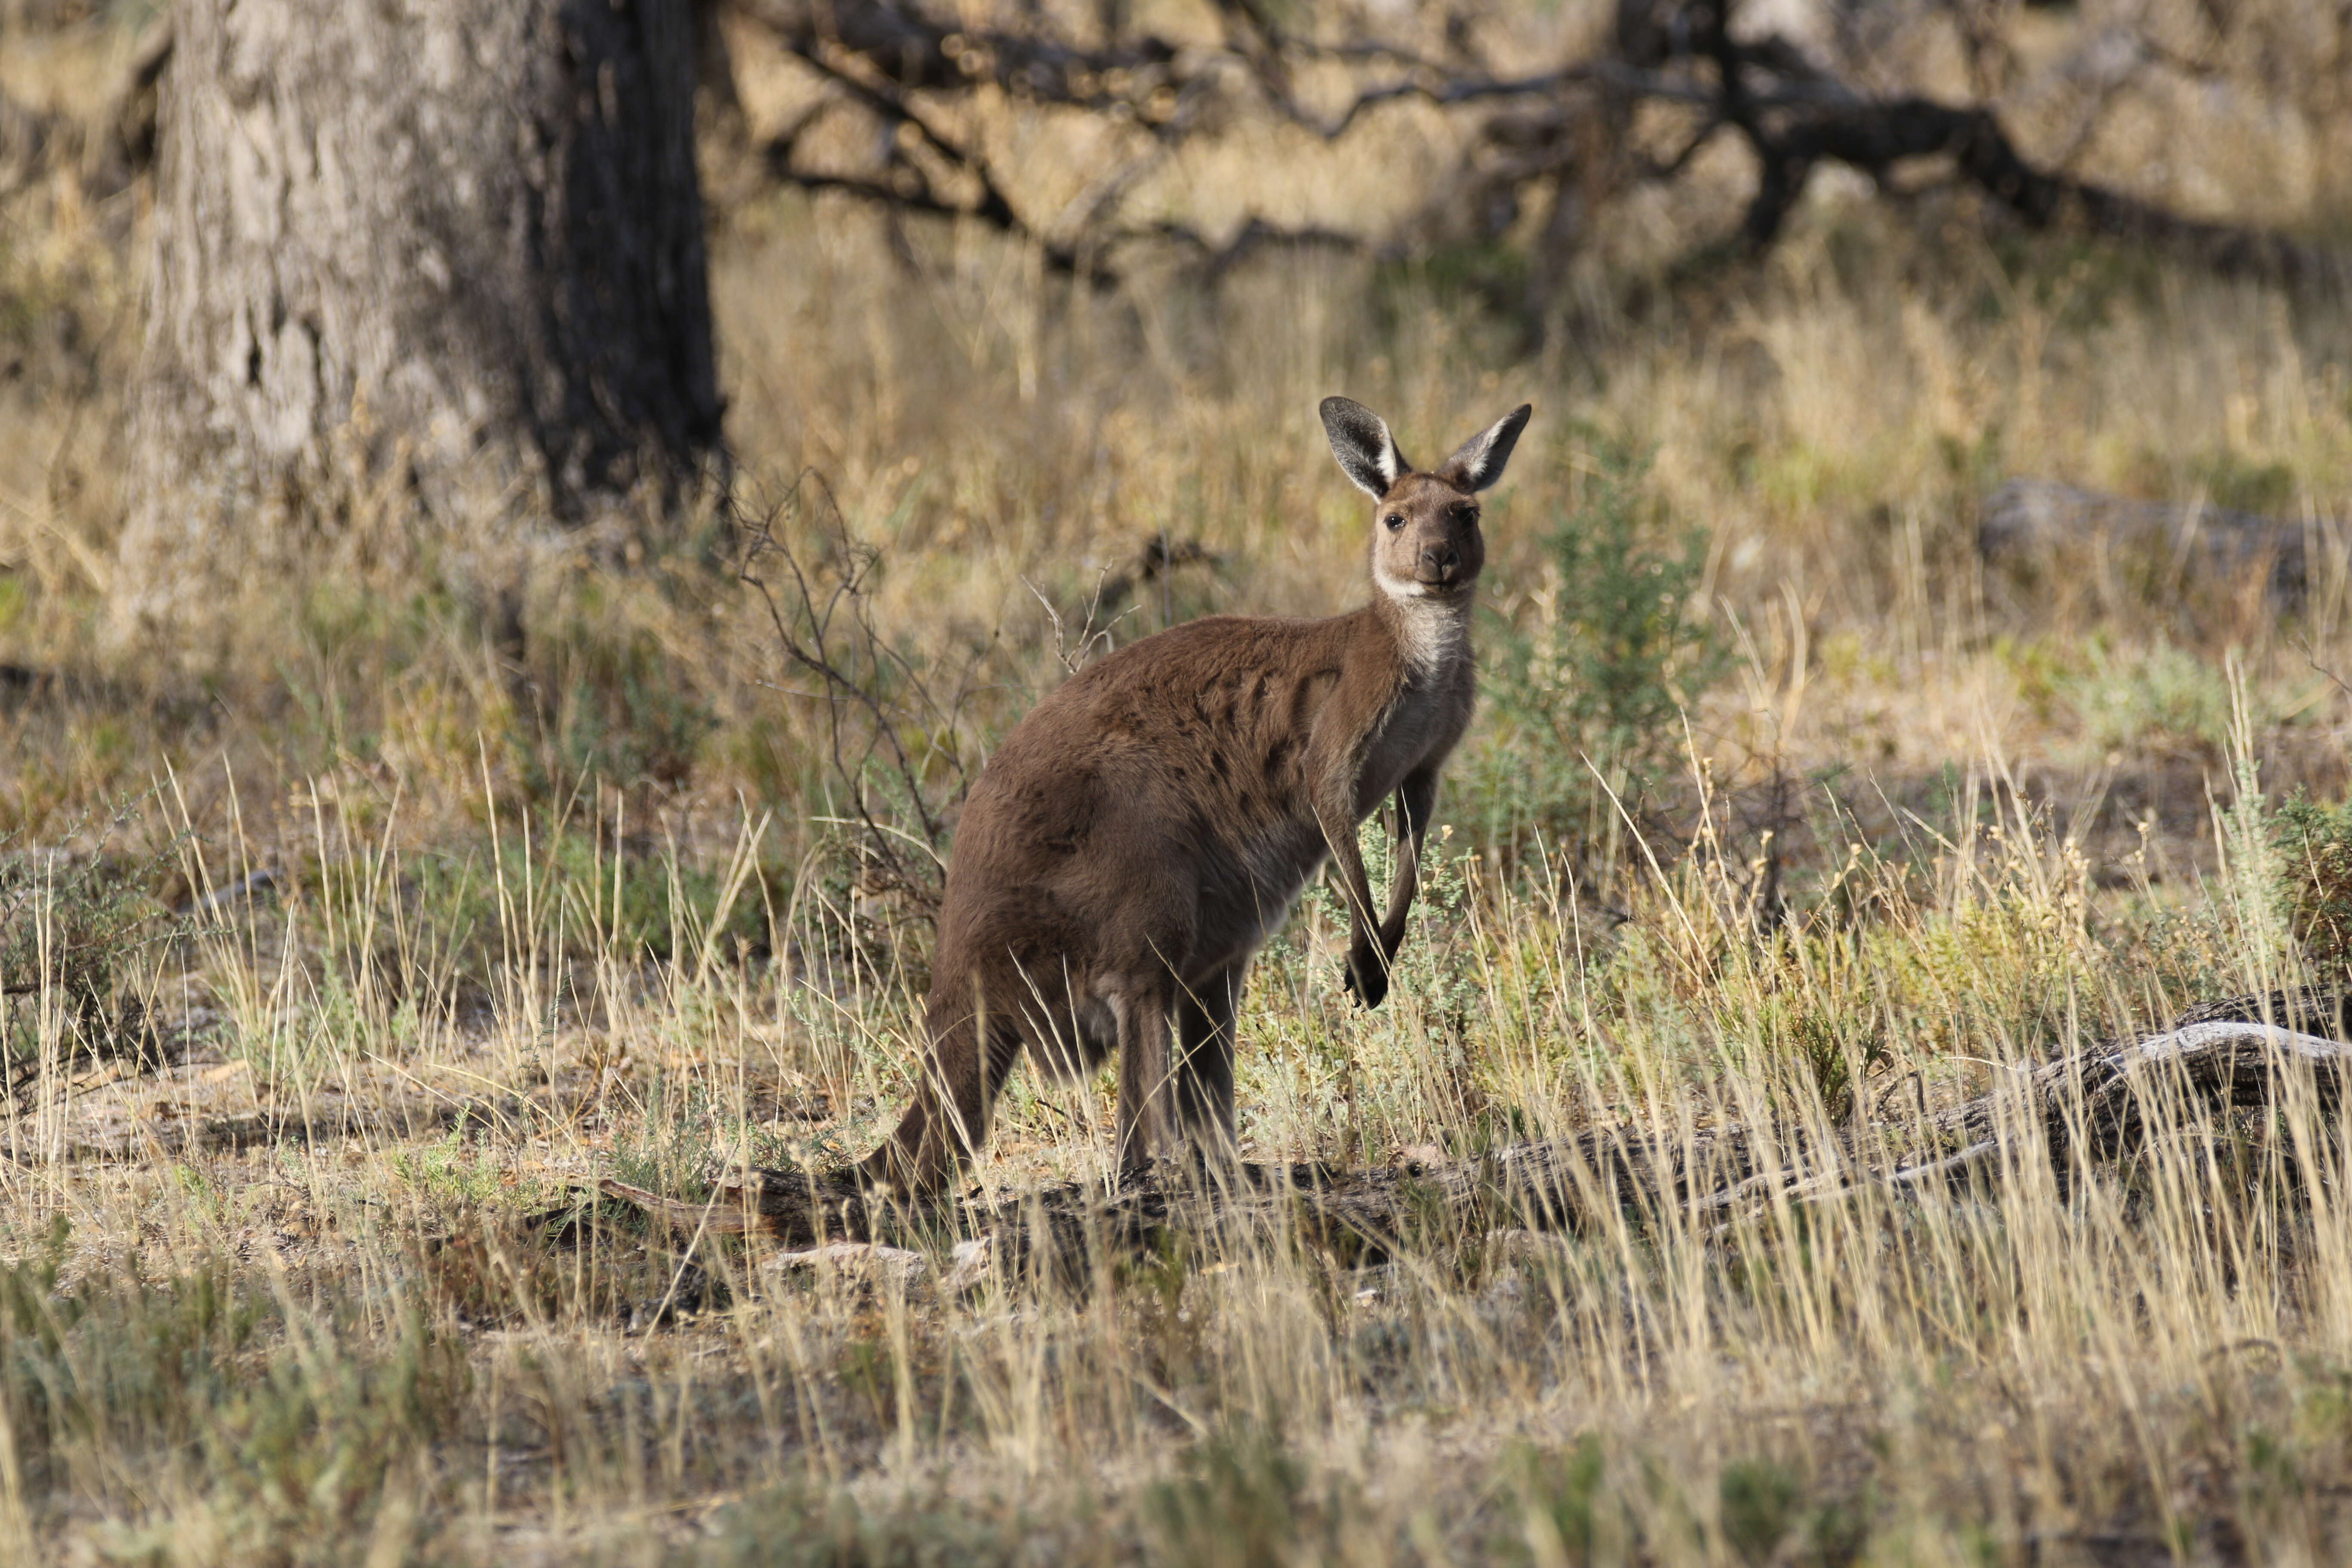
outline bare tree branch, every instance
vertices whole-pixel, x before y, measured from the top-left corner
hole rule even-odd
[[[841,792],[871,879],[929,918],[940,896],[950,815],[975,772],[958,745],[979,655],[949,682],[938,682],[879,630],[870,605],[878,553],[850,536],[824,479],[809,471],[768,515],[745,522],[740,579],[761,595],[787,671],[811,679],[815,686],[804,693],[821,712],[832,786]],[[790,522],[820,539],[819,565],[805,560],[778,531]]]
[[[889,0],[849,0],[830,5],[802,0],[735,0],[743,13],[764,26],[794,55],[811,62],[856,60],[907,91],[961,92],[986,81],[1016,97],[1106,111],[1119,104],[1149,119],[1155,89],[1173,84],[1178,51],[1172,44],[1148,35],[1129,44],[1092,51],[1048,38],[996,31],[966,31],[939,23]]]
[[[1128,192],[1177,144],[1223,122],[1211,110],[1244,87],[1275,117],[1329,142],[1346,139],[1382,106],[1411,100],[1449,110],[1489,107],[1478,170],[1465,169],[1461,187],[1493,213],[1482,226],[1499,234],[1531,193],[1554,190],[1546,245],[1575,244],[1582,211],[1623,179],[1678,179],[1725,128],[1735,129],[1756,154],[1760,173],[1738,234],[1751,252],[1774,244],[1815,167],[1833,162],[1866,174],[1893,194],[1897,165],[1937,159],[2030,228],[2071,224],[2101,237],[2153,244],[2213,270],[2305,284],[2341,278],[2347,268],[2335,255],[2266,228],[2199,221],[2063,172],[2097,122],[2107,91],[2056,166],[2028,159],[1990,107],[1865,94],[1780,35],[1744,36],[1731,25],[1737,0],[1620,0],[1612,45],[1596,57],[1517,75],[1484,67],[1461,42],[1444,61],[1376,40],[1327,46],[1290,28],[1262,0],[1215,0],[1223,47],[1182,47],[1150,33],[1083,47],[1040,32],[956,27],[902,0],[735,0],[857,107],[910,132],[911,147],[893,137],[879,175],[807,168],[795,158],[797,132],[771,143],[767,165],[776,179],[845,192],[908,212],[970,216],[1039,246],[1055,271],[1108,282],[1118,247],[1145,240],[1177,244],[1213,277],[1265,246],[1369,248],[1378,237],[1317,226],[1283,229],[1258,214],[1223,245],[1171,219],[1130,226],[1118,216]],[[1020,100],[1118,116],[1150,140],[1153,152],[1114,166],[1049,225],[1024,212],[981,148],[945,132],[917,100],[964,94],[985,83]],[[1645,157],[1630,147],[1631,104],[1669,102],[1701,110],[1700,125],[1672,156]],[[1298,98],[1293,68],[1306,60],[1399,73],[1361,87],[1334,111],[1318,111]],[[1968,32],[1980,77],[2005,79],[2011,67],[1979,0],[1946,0]],[[2192,70],[2149,39],[2131,37],[2134,68],[2158,58]]]

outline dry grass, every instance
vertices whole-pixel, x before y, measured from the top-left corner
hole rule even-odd
[[[220,648],[115,648],[102,621],[137,291],[135,199],[93,209],[65,170],[8,198],[1,265],[0,647],[0,816],[34,979],[0,1001],[0,1056],[14,1080],[0,1193],[0,1558],[28,1561],[1660,1563],[2340,1562],[2352,1458],[2352,1232],[2343,1132],[2299,1099],[2271,1119],[2178,1122],[2135,1162],[2063,1189],[2026,1147],[1965,1198],[1867,1194],[1833,1207],[1767,1206],[1722,1230],[1639,1206],[1588,1235],[1444,1234],[1391,1260],[1335,1259],[1289,1234],[1222,1236],[1063,1290],[994,1280],[966,1295],[663,1235],[571,1194],[601,1173],[694,1195],[728,1169],[861,1152],[902,1092],[924,948],[845,856],[814,704],[793,693],[723,519],[634,519],[462,559],[436,542],[256,588]],[[1259,965],[1244,1024],[1244,1137],[1257,1154],[1370,1162],[1432,1143],[1457,1152],[1620,1117],[1676,1135],[1725,1120],[1868,1121],[1886,1137],[2023,1061],[2302,972],[2274,902],[2263,813],[2297,785],[2340,799],[2352,640],[2341,552],[2291,620],[2242,584],[2122,561],[2042,583],[1986,575],[1972,545],[1983,494],[2013,473],[2305,516],[2326,542],[2352,514],[2352,311],[2060,241],[1990,240],[1967,209],[1887,213],[1830,189],[1767,265],[1656,294],[1628,286],[1539,349],[1464,298],[1454,264],[1265,261],[1208,287],[1172,274],[1074,291],[986,233],[915,228],[910,265],[860,207],[757,193],[726,208],[714,252],[731,439],[757,493],[822,474],[851,531],[883,549],[877,619],[932,668],[973,671],[958,747],[971,760],[1050,681],[1099,581],[1154,537],[1197,541],[1216,557],[1148,584],[1114,626],[1121,640],[1208,610],[1323,614],[1359,596],[1360,510],[1325,457],[1314,402],[1344,389],[1432,453],[1524,396],[1539,416],[1493,510],[1495,608],[1539,627],[1560,601],[1541,536],[1586,500],[1612,444],[1650,450],[1650,526],[1704,530],[1699,619],[1735,653],[1730,677],[1692,700],[1687,750],[1710,783],[1664,790],[1643,837],[1587,810],[1564,845],[1501,831],[1533,797],[1591,801],[1582,774],[1490,717],[1457,771],[1448,856],[1386,1010],[1351,1012],[1336,984],[1335,907],[1319,896]],[[980,1184],[995,1192],[1105,1166],[1108,1089],[1018,1079]],[[137,869],[155,918],[109,937],[109,874]],[[1759,923],[1751,868],[1778,856],[1792,921]],[[96,994],[62,961],[88,940],[117,959]],[[1724,852],[1675,858],[1706,805]],[[822,560],[815,510],[783,531]]]

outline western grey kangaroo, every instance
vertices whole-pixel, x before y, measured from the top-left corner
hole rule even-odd
[[[1384,423],[1360,404],[1331,396],[1319,411],[1344,473],[1373,499],[1369,605],[1329,619],[1207,616],[1137,641],[1076,674],[1038,704],[990,759],[961,812],[941,905],[919,1086],[895,1135],[864,1163],[866,1178],[913,1191],[935,1191],[984,1140],[992,1104],[1025,1044],[1047,1071],[1086,1073],[1118,1051],[1118,1147],[1122,1170],[1139,1168],[1182,1134],[1215,1151],[1232,1147],[1235,1015],[1247,965],[1328,857],[1352,917],[1345,984],[1362,1005],[1381,1004],[1405,927],[1441,768],[1469,722],[1475,693],[1469,620],[1484,553],[1477,493],[1497,481],[1532,409],[1520,405],[1426,473],[1409,465]],[[1393,794],[1401,843],[1385,912],[1376,916],[1356,828]]]

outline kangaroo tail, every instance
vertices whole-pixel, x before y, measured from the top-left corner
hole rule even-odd
[[[863,1163],[859,1172],[866,1179],[913,1193],[939,1192],[985,1142],[992,1074],[983,1048],[982,1020],[969,1003],[953,1008],[934,1004],[926,1018],[928,1042],[920,1061],[920,1076],[911,1101],[893,1136]],[[935,986],[935,998],[943,989],[952,995],[956,988]]]

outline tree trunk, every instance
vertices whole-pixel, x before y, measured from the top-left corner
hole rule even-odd
[[[325,538],[362,557],[399,552],[424,524],[474,539],[534,514],[577,521],[603,499],[646,483],[668,492],[718,446],[720,426],[692,129],[698,42],[692,0],[398,0],[355,5],[316,0],[180,0],[163,81],[146,349],[133,405],[134,454],[116,602],[132,624],[185,620],[215,583],[283,566]]]

